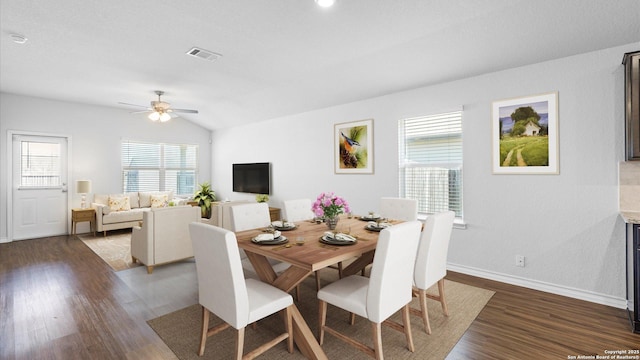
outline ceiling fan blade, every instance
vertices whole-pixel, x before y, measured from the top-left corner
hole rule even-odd
[[[147,108],[149,107],[141,105],[126,103],[122,102],[118,102],[118,104],[124,105],[138,107]]]
[[[173,109],[169,109],[174,112],[187,113],[192,113],[197,114],[199,113],[198,110],[184,109],[175,109],[171,108]]]

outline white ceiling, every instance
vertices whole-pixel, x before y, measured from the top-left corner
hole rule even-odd
[[[86,0],[1,0],[0,5],[1,26],[0,49],[0,91],[53,99],[129,109],[118,102],[146,105],[157,97],[152,92],[158,89],[166,91],[163,100],[178,108],[199,109],[199,115],[186,114],[181,117],[213,129],[294,114],[419,87],[640,41],[640,0],[340,0],[330,9],[319,8],[313,0],[135,0],[90,1]],[[185,55],[194,45],[224,55],[218,61],[210,62]],[[21,34],[29,39],[24,45],[13,43],[10,34]],[[141,122],[146,120],[142,115],[130,115]]]

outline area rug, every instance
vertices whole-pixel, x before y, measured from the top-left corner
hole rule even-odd
[[[403,334],[386,326],[381,327],[384,357],[390,359],[444,359],[487,303],[495,292],[449,281],[445,284],[450,316],[444,316],[438,302],[428,300],[432,335],[425,334],[421,318],[411,315],[411,322],[415,352],[410,352],[406,347],[406,340]],[[235,344],[235,330],[230,328],[208,339],[204,357],[197,356],[201,320],[201,306],[196,304],[148,321],[150,325],[179,359],[214,359],[232,358]],[[366,344],[372,344],[370,323],[365,319],[358,317],[354,326],[348,325],[348,313],[329,305],[326,324]],[[283,323],[279,315],[273,315],[258,322],[257,328],[248,327],[245,331],[245,354],[284,330]],[[318,305],[315,288],[315,280],[310,276],[301,285],[301,298],[296,304],[313,332],[317,335],[317,323]],[[370,359],[368,356],[334,337],[326,333],[323,348],[329,359]],[[282,358],[293,359],[301,359],[305,357],[297,350],[292,354],[287,353],[285,343],[280,343],[262,355],[266,359]],[[221,323],[220,319],[212,315],[210,326]],[[418,300],[414,299],[411,305],[419,309]],[[395,314],[392,318],[397,321],[401,321],[400,314]],[[335,273],[330,270],[320,273]],[[435,288],[429,292],[437,293]]]
[[[108,232],[106,237],[101,233],[96,233],[95,237],[92,233],[76,235],[81,240],[95,253],[116,271],[127,269],[140,266],[141,264],[132,262],[131,253],[131,229],[124,229],[122,230],[116,230]]]

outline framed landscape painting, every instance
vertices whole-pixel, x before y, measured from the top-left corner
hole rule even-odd
[[[493,139],[492,164],[494,174],[559,174],[558,135],[558,92],[536,95],[492,102],[492,135]]]
[[[337,124],[334,125],[334,155],[335,173],[340,174],[373,174],[373,119],[357,121]]]

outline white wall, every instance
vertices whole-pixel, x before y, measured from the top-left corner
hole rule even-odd
[[[428,114],[463,106],[464,156],[464,216],[468,228],[454,230],[449,256],[450,269],[465,272],[619,307],[624,307],[625,289],[625,266],[624,227],[618,213],[617,163],[623,159],[624,144],[623,53],[639,49],[640,42],[610,49],[504,71],[272,120],[252,125],[217,131],[213,133],[212,183],[221,198],[238,199],[253,197],[249,195],[233,193],[231,189],[231,164],[235,162],[272,162],[273,185],[270,206],[280,206],[283,199],[303,197],[314,198],[322,191],[334,191],[348,200],[356,213],[377,209],[379,197],[398,195],[397,121],[402,118]],[[496,100],[552,92],[559,92],[559,175],[493,175],[491,168],[491,103]],[[371,175],[336,175],[333,170],[333,125],[337,123],[374,118],[375,173]],[[515,266],[515,254],[526,255],[526,267],[520,268]]]
[[[71,136],[71,176],[69,190],[74,195],[70,207],[79,207],[81,197],[73,191],[76,179],[91,179],[93,193],[122,193],[120,154],[121,139],[126,139],[159,142],[199,144],[200,182],[210,180],[211,166],[211,158],[210,131],[183,119],[178,118],[166,123],[153,123],[142,115],[133,115],[122,109],[95,106],[56,101],[4,93],[0,93],[0,182],[0,241],[7,241],[7,196],[10,189],[7,185],[7,131],[12,130]],[[81,223],[78,228],[78,232],[85,231],[84,226],[88,227],[88,223]]]

